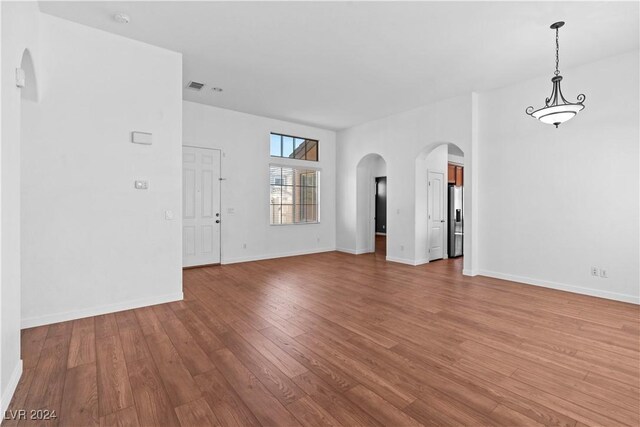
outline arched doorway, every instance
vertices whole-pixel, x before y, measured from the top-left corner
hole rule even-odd
[[[458,258],[456,265],[461,271],[463,268],[465,219],[469,216],[470,210],[466,208],[464,201],[464,153],[460,147],[455,144],[447,142],[437,142],[429,145],[419,152],[416,157],[415,204],[415,233],[416,263],[420,264],[447,258]]]
[[[387,224],[386,218],[387,214],[387,163],[381,155],[372,152],[363,157],[357,165],[357,176],[356,183],[357,187],[356,214],[356,253],[375,253],[383,258],[386,256]]]

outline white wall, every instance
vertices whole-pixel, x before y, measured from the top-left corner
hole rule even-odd
[[[356,253],[358,247],[357,242],[357,165],[363,157],[371,153],[378,153],[385,159],[387,167],[387,259],[410,264],[416,264],[426,262],[422,249],[416,247],[416,165],[418,156],[425,156],[434,148],[448,142],[456,144],[471,160],[473,99],[470,95],[445,100],[409,111],[370,122],[338,132],[338,144],[337,163],[338,167],[337,218],[337,246],[339,250]],[[465,236],[465,248],[471,248],[472,224],[468,224]],[[473,169],[470,163],[465,169],[465,181],[470,184],[473,180]],[[465,257],[465,269],[469,272],[473,258],[470,250]],[[473,194],[470,185],[465,192],[465,201],[470,207]]]
[[[586,108],[576,117],[558,128],[538,122],[523,113],[528,105],[540,106],[551,89],[550,75],[480,95],[479,188],[480,217],[479,266],[482,274],[638,303],[640,294],[639,237],[639,56],[637,51],[572,69],[562,70],[564,96],[573,101],[579,93],[586,93]],[[593,266],[606,268],[609,279],[591,277],[589,269]]]
[[[26,114],[30,128],[22,145],[22,322],[25,327],[173,300],[181,299],[181,233],[179,220],[164,220],[164,210],[171,210],[181,217],[181,55],[176,53],[43,14],[40,20],[40,66],[42,71],[40,99]],[[132,130],[153,132],[153,145],[146,146],[129,143]],[[151,187],[145,191],[134,190],[134,179],[148,179]]]
[[[0,88],[2,104],[1,114],[0,185],[0,237],[1,241],[0,254],[0,414],[4,414],[12,396],[22,371],[22,364],[20,358],[20,156],[21,90],[15,86],[15,68],[20,67],[25,49],[29,49],[32,55],[38,55],[38,15],[36,2],[2,2],[0,6],[1,22],[1,84]]]
[[[335,249],[335,194],[336,182],[335,159],[336,153],[335,132],[184,101],[183,106],[183,144],[223,150],[222,167],[222,213],[222,263],[229,263],[331,250]],[[269,225],[269,163],[317,167],[321,169],[320,203],[320,223],[274,226]],[[320,140],[319,162],[309,162],[289,159],[271,158],[269,154],[269,144],[270,132],[280,133]],[[234,211],[233,215],[228,214],[230,208]]]

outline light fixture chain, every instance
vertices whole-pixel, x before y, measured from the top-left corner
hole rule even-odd
[[[554,73],[556,76],[560,74],[559,69],[559,30],[560,29],[556,28],[556,70]]]

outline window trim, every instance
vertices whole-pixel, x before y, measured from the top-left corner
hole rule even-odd
[[[317,174],[316,185],[316,200],[317,220],[314,222],[300,222],[284,223],[275,224],[271,223],[271,217],[269,211],[268,220],[269,226],[287,226],[310,225],[314,225],[321,224],[321,210],[320,206],[321,196],[321,187],[322,167],[307,167],[300,165],[296,165],[276,163],[269,163],[268,167],[267,182],[268,190],[267,194],[270,194],[271,187],[270,178],[270,171],[271,167],[314,170]],[[271,206],[270,202],[267,206]],[[293,160],[288,158],[283,158],[286,159]],[[295,196],[295,190],[294,192],[294,198]]]
[[[269,157],[272,159],[285,159],[299,161],[308,162],[319,163],[320,161],[319,139],[301,137],[282,133],[270,131],[269,136],[269,147],[271,147],[271,135],[277,135],[283,137],[287,137],[297,139],[307,140],[316,142],[317,160],[300,159],[289,157],[284,157],[283,155],[277,156],[272,155],[269,148]],[[282,154],[284,151],[283,142],[283,138],[281,138],[280,145],[280,153]],[[294,150],[295,152],[295,145]],[[306,151],[305,156],[306,158]]]

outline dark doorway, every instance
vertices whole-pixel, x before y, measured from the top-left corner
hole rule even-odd
[[[375,229],[376,233],[386,234],[387,193],[387,186],[386,177],[376,177],[376,187],[375,210]]]

